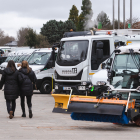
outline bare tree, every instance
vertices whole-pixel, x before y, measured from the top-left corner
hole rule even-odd
[[[4,30],[3,32],[0,28],[0,39],[4,37]]]
[[[4,30],[3,32],[0,28],[0,46],[4,46],[5,44],[15,40],[15,38],[11,36],[7,35],[4,34]]]
[[[140,19],[137,17],[133,17],[132,22],[131,28],[134,29],[140,29]],[[128,29],[128,24],[130,23],[130,19],[127,19],[125,22],[125,29]],[[121,21],[120,26],[122,30],[123,28],[123,23]]]
[[[97,20],[99,24],[100,21],[102,25],[102,29],[109,29],[111,25],[111,24],[110,20],[108,16],[105,12],[101,11],[98,15],[96,20]]]
[[[25,36],[27,35],[30,28],[29,27],[23,28],[25,27],[21,27],[17,33],[18,45],[19,46],[25,46],[26,44],[25,45],[26,41]]]
[[[36,38],[37,36],[37,43],[35,47],[36,48],[50,48],[51,46],[48,41],[46,36],[40,35],[42,34],[37,34]]]

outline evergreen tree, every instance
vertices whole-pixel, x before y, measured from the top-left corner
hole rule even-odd
[[[97,19],[97,21],[102,23],[102,28],[107,29],[109,26],[110,28],[111,23],[109,18],[106,13],[102,11],[102,12],[98,14]]]
[[[37,36],[35,31],[31,28],[28,30],[28,32],[25,37],[26,41],[26,45],[30,46],[30,48],[31,48],[36,45],[37,41],[36,35]]]
[[[79,17],[77,28],[78,31],[83,31],[84,29],[84,19],[83,14],[80,14]]]
[[[52,44],[56,42],[59,42],[63,36],[64,32],[66,32],[70,31],[70,29],[76,30],[76,27],[74,23],[72,22],[74,21],[69,20],[65,21],[65,22],[53,20],[48,21],[45,25],[44,23],[42,29],[41,27],[41,31],[40,33],[45,36],[47,37],[49,43]]]
[[[91,24],[91,20],[93,15],[92,6],[92,4],[90,0],[82,0],[82,4],[81,9],[82,11],[79,17],[79,23],[77,23],[81,25],[78,25],[78,29],[79,31],[83,31],[85,29],[92,28],[88,26],[89,24],[88,25],[89,21]]]
[[[41,29],[41,34],[47,37],[48,40],[50,44],[54,44],[53,43],[58,41],[60,37],[61,32],[60,34],[60,32],[62,31],[58,32],[60,27],[62,26],[60,21],[60,26],[59,23],[55,20],[51,20],[49,21],[45,24],[43,24],[43,27]]]
[[[73,21],[73,22],[77,28],[78,24],[78,14],[79,12],[76,6],[74,5],[73,5],[70,11],[69,18],[67,19]]]
[[[69,32],[71,28],[72,29],[74,30],[72,31],[76,31],[76,26],[73,21],[69,20],[68,20],[64,22],[64,30],[65,32]]]

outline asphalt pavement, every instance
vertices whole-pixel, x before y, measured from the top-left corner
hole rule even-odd
[[[28,116],[28,110],[26,105],[26,118],[22,118],[21,116],[22,114],[20,104],[20,100],[18,97],[17,101],[17,105],[16,109],[15,116],[13,119],[9,119],[6,108],[6,104],[3,91],[0,91],[0,139],[5,140],[139,140],[140,138],[140,127],[135,126],[134,124],[126,125],[117,125],[109,123],[92,122],[78,121],[72,121],[69,114],[52,113],[52,110],[54,106],[54,100],[52,96],[50,95],[46,95],[38,93],[40,92],[36,92],[33,96],[33,117],[31,120]]]

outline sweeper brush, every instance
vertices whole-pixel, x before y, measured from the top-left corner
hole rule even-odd
[[[105,122],[117,123],[124,124],[128,124],[130,120],[131,119],[139,114],[139,110],[134,108],[135,106],[135,100],[127,101],[129,100],[120,100],[115,98],[109,99],[103,99],[105,98],[99,99],[92,99],[75,97],[73,98],[71,98],[71,100],[69,104],[68,111],[73,112],[70,117],[74,120],[90,121]]]
[[[124,113],[123,111],[122,115],[108,115],[102,114],[88,113],[73,113],[71,114],[71,118],[74,120],[78,120],[89,121],[104,122],[116,123],[123,124],[128,124],[130,119],[124,114]]]

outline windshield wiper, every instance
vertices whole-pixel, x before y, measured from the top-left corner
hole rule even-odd
[[[33,62],[31,63],[29,63],[29,65],[36,64],[38,63]]]
[[[67,60],[63,60],[61,61],[68,62],[68,60]]]
[[[72,61],[78,61],[79,62],[81,60],[77,59],[72,59]]]

